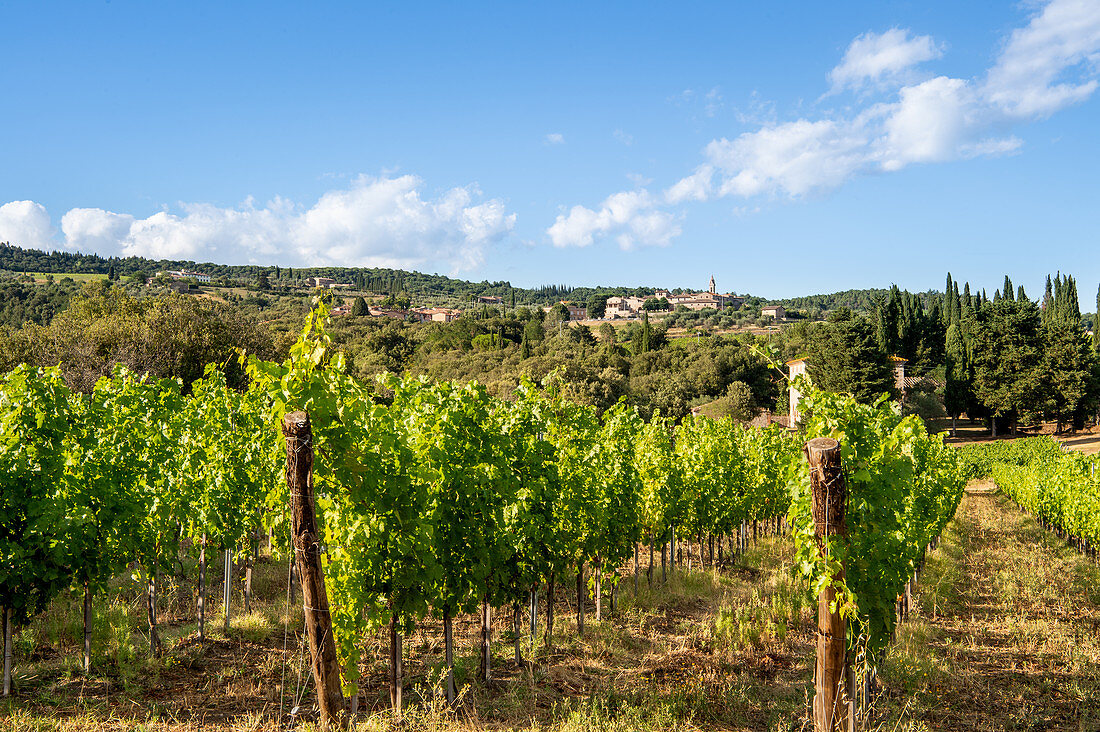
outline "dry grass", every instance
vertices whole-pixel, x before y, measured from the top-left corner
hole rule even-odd
[[[477,617],[456,619],[456,677],[463,696],[456,712],[445,711],[439,696],[443,636],[438,621],[425,621],[405,641],[407,707],[401,726],[388,709],[384,634],[364,640],[364,686],[356,730],[553,730],[557,732],[641,732],[647,730],[804,730],[815,646],[809,599],[790,575],[791,547],[787,541],[768,537],[729,571],[679,571],[649,588],[643,576],[636,600],[630,574],[621,576],[618,611],[597,625],[588,606],[586,635],[577,635],[572,577],[559,584],[553,653],[524,642],[524,664],[513,661],[509,613],[494,617],[494,680],[487,686],[476,681]],[[922,575],[915,608],[884,661],[871,728],[883,732],[933,730],[1100,730],[1100,571],[994,493],[969,493]],[[311,729],[312,698],[295,600],[289,614],[287,652],[283,653],[285,565],[264,562],[257,569],[255,611],[235,617],[227,634],[218,614],[210,618],[208,643],[198,645],[188,590],[168,583],[164,610],[170,652],[160,661],[147,658],[138,591],[121,581],[97,625],[97,663],[89,680],[77,668],[78,602],[65,597],[20,640],[16,700],[0,708],[0,729],[69,732],[73,730],[225,730]],[[305,711],[293,720],[285,716],[294,705]]]
[[[996,494],[967,494],[939,549],[931,554],[917,600],[919,608],[899,630],[897,645],[891,649],[884,674],[887,689],[881,704],[895,713],[907,706],[906,716],[936,730],[1100,730],[1100,570]]]
[[[514,661],[510,612],[494,616],[494,680],[487,686],[476,681],[478,618],[455,619],[456,681],[463,694],[457,712],[445,712],[439,697],[443,634],[439,621],[427,620],[405,639],[407,710],[403,729],[552,729],[556,730],[787,729],[801,725],[812,668],[812,636],[808,598],[789,576],[791,546],[783,539],[765,537],[729,571],[678,569],[662,584],[658,563],[652,588],[643,576],[635,599],[632,574],[621,575],[617,611],[595,624],[590,601],[584,637],[577,635],[575,585],[570,576],[558,584],[553,653],[524,639],[524,663]],[[312,694],[297,605],[293,600],[284,655],[285,565],[266,561],[256,567],[254,612],[235,616],[227,633],[216,600],[208,604],[207,644],[198,644],[189,582],[165,578],[162,637],[169,651],[162,660],[148,658],[140,591],[122,579],[116,583],[110,611],[103,613],[92,676],[86,680],[78,668],[80,627],[78,598],[61,597],[41,620],[37,634],[26,630],[16,669],[16,699],[0,709],[0,728],[39,730],[275,729],[294,705],[312,711]],[[358,727],[385,730],[395,725],[388,704],[385,633],[364,640],[363,685]],[[540,637],[546,606],[540,597]]]

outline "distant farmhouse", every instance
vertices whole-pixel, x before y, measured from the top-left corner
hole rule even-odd
[[[565,306],[569,313],[569,320],[574,321],[585,320],[587,313],[586,307],[565,301],[561,301],[561,304]]]
[[[351,284],[345,284],[337,283],[334,279],[325,277],[312,277],[307,279],[307,282],[312,286],[325,289],[342,288],[351,287]]]
[[[164,272],[158,272],[157,275],[166,275],[175,280],[184,280],[193,279],[197,282],[202,283],[208,283],[212,281],[212,276],[208,274],[184,270],[171,270]]]
[[[905,377],[905,367],[908,360],[897,356],[890,356],[889,360],[893,366],[895,381],[895,386],[903,401],[907,392],[908,387],[920,381]],[[801,414],[799,410],[801,395],[792,384],[789,388],[789,424],[793,429],[801,420]],[[792,381],[797,376],[807,374],[807,358],[798,358],[787,362],[789,377]]]
[[[476,299],[478,304],[491,304],[502,305],[504,302],[503,298],[499,296],[480,296]]]
[[[776,320],[784,320],[786,316],[784,307],[779,305],[774,305],[772,306],[766,306],[762,308],[761,313],[763,317],[770,317]]]
[[[633,317],[642,310],[646,298],[638,297],[632,297],[614,296],[607,299],[605,309],[605,318],[626,318]]]
[[[410,315],[420,322],[451,322],[460,318],[463,313],[458,310],[443,308],[419,308],[410,311]]]

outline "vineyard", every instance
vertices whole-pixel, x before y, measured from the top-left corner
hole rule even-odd
[[[83,598],[83,675],[105,673],[109,657],[94,645],[93,620],[122,577],[141,587],[149,658],[173,653],[173,645],[162,642],[159,614],[167,576],[192,584],[196,644],[219,632],[208,627],[211,556],[224,573],[221,620],[229,631],[236,597],[251,611],[254,572],[282,567],[287,599],[305,589],[294,556],[312,552],[323,570],[322,606],[304,608],[329,616],[338,675],[337,701],[351,713],[401,715],[438,702],[458,713],[472,713],[455,676],[466,649],[455,642],[455,626],[477,627],[476,683],[491,689],[496,675],[560,663],[562,611],[572,612],[567,633],[584,638],[665,583],[682,588],[707,575],[720,584],[767,558],[753,546],[760,541],[786,563],[766,626],[773,637],[799,631],[801,612],[824,596],[821,613],[833,613],[848,626],[841,648],[856,716],[872,725],[868,705],[930,551],[956,512],[967,479],[990,475],[1015,502],[1089,552],[1100,542],[1100,496],[1092,462],[1066,453],[1048,439],[955,450],[927,433],[919,417],[901,417],[885,396],[869,406],[803,384],[805,432],[744,428],[731,420],[642,418],[622,403],[602,413],[567,401],[550,386],[523,383],[511,400],[493,399],[478,383],[437,383],[389,375],[369,383],[353,378],[326,339],[324,305],[313,312],[285,364],[240,356],[251,386],[244,393],[231,389],[215,364],[195,384],[150,379],[119,369],[86,396],[69,391],[56,371],[17,368],[0,384],[0,556],[0,600],[8,632],[28,627],[62,595]],[[807,439],[835,439],[847,501],[840,532],[831,532],[813,495],[819,478],[802,452]],[[291,464],[306,446],[312,459],[306,476],[316,501],[317,538],[307,547],[293,544]],[[743,638],[753,622],[740,609],[723,607],[710,621],[716,636]],[[280,689],[260,716],[277,721],[313,717]],[[376,703],[379,638],[385,639],[389,712]],[[403,698],[405,662],[440,669],[437,678],[418,673],[415,699]],[[308,445],[286,431],[287,415],[308,414]],[[303,633],[300,612],[283,616],[282,637]]]
[[[1023,510],[1035,516],[1041,525],[1052,530],[1088,556],[1095,558],[1100,547],[1100,482],[1096,477],[1097,460],[1095,456],[1087,457],[1077,453],[1064,451],[1059,444],[1049,437],[1036,437],[1012,442],[969,447],[960,451],[972,478],[989,478]]]

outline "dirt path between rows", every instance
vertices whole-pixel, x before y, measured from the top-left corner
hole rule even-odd
[[[914,719],[935,730],[1100,730],[1100,569],[1040,527],[1001,494],[976,491],[966,495],[938,550],[931,553],[918,596],[918,612],[900,629],[897,648],[888,664],[890,674],[904,691]]]

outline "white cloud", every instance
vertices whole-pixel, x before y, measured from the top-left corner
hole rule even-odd
[[[620,192],[609,196],[596,211],[580,205],[575,206],[566,214],[561,214],[547,231],[555,247],[584,247],[592,245],[596,237],[613,237],[622,249],[629,250],[639,245],[652,246],[667,246],[681,231],[674,215],[656,208],[656,202],[645,189],[635,191]]]
[[[613,133],[614,138],[621,143],[627,146],[631,146],[634,140],[632,135],[620,129],[616,129]]]
[[[1065,107],[1082,101],[1092,95],[1097,87],[1097,68],[1100,63],[1100,4],[1094,0],[1052,0],[1024,27],[1014,31],[987,77],[984,92],[991,102],[1009,115],[1019,117],[1045,117]],[[1084,66],[1075,79],[1065,78],[1069,71]]]
[[[719,87],[715,87],[708,91],[704,98],[704,112],[707,117],[714,117],[717,112],[724,106],[723,97]]]
[[[712,166],[703,164],[694,173],[682,179],[665,191],[664,196],[667,203],[678,204],[688,200],[701,201],[707,200],[711,192],[711,182],[714,172]]]
[[[32,201],[14,201],[0,206],[0,241],[5,241],[15,245],[46,250],[53,246],[52,239],[54,232],[48,213],[44,207]]]
[[[668,187],[660,198],[646,196],[634,199],[628,220],[635,221],[654,214],[663,225],[661,244],[680,233],[679,219],[669,207],[717,198],[803,197],[835,190],[856,176],[895,172],[912,165],[1008,154],[1018,150],[1023,143],[1007,129],[1024,118],[1042,117],[1089,97],[1097,87],[1100,70],[1100,0],[1050,0],[1024,26],[1011,34],[993,67],[980,79],[918,76],[916,65],[942,56],[941,49],[930,36],[915,36],[907,29],[894,28],[883,33],[866,33],[856,38],[829,76],[833,92],[848,88],[865,92],[856,107],[845,113],[827,112],[819,119],[804,118],[783,122],[776,121],[774,107],[752,95],[748,114],[738,113],[738,120],[757,129],[710,141],[694,171]],[[589,246],[595,238],[620,236],[624,225],[609,202],[624,194],[615,194],[596,210],[576,206],[547,230],[556,246]],[[678,104],[697,103],[703,96],[690,89],[669,100]],[[736,212],[754,211],[754,207],[737,206]],[[707,99],[721,102],[717,89]]]
[[[563,134],[559,133],[550,133],[545,136],[545,143],[551,145],[557,145],[564,144],[565,140]]]
[[[943,54],[930,36],[913,36],[909,30],[895,28],[880,34],[866,33],[856,38],[829,76],[833,92],[848,88],[891,95],[871,101],[847,115],[827,114],[822,118],[775,122],[773,110],[753,95],[751,107],[766,114],[737,115],[742,123],[759,123],[759,128],[730,138],[715,139],[704,149],[704,161],[691,173],[667,188],[659,200],[647,195],[632,200],[629,217],[617,216],[609,203],[626,192],[609,197],[597,211],[576,205],[567,215],[560,215],[547,232],[556,246],[588,246],[598,237],[624,237],[625,221],[639,221],[656,215],[663,244],[680,233],[679,218],[667,208],[689,202],[725,197],[785,196],[793,199],[837,189],[855,176],[898,171],[910,165],[1012,153],[1022,145],[1020,138],[1003,132],[1011,117],[1042,116],[1092,95],[1097,85],[1094,77],[1100,64],[1100,4],[1093,0],[1051,0],[1025,27],[1014,32],[984,82],[941,76],[919,79],[914,67]],[[671,101],[684,104],[699,95],[689,89]],[[1081,73],[1076,80],[1064,80],[1066,74],[1081,66]],[[644,238],[633,232],[628,243]],[[716,88],[711,99],[721,102]]]
[[[975,101],[967,83],[963,80],[941,76],[915,86],[902,88],[900,99],[885,122],[885,158],[882,163],[883,170],[893,171],[915,162],[941,162],[959,157],[960,146],[968,137],[971,129],[980,121],[980,110],[976,109]]]
[[[327,192],[308,210],[278,198],[259,208],[250,198],[237,208],[223,208],[207,204],[182,204],[180,213],[162,211],[146,218],[89,208],[72,209],[60,219],[64,247],[112,255],[234,263],[277,262],[299,266],[319,265],[374,266],[416,268],[431,264],[449,266],[454,272],[478,266],[488,245],[513,230],[516,216],[507,212],[503,203],[495,199],[476,202],[482,195],[476,187],[454,188],[433,199],[422,197],[420,179],[409,175],[393,178],[360,176],[348,188]],[[17,202],[0,207],[0,240],[10,228],[5,225],[8,210],[22,212],[19,220],[33,219],[37,237],[11,235],[12,242],[28,246],[53,245],[48,215],[42,206],[28,202]]]
[[[909,30],[894,28],[880,34],[869,32],[857,37],[849,46],[841,62],[829,73],[833,92],[848,88],[858,89],[868,83],[875,84],[894,79],[918,64],[941,57],[942,53],[930,36],[910,36]]]
[[[707,161],[724,175],[718,194],[748,197],[768,193],[784,192],[791,196],[800,196],[822,189],[834,188],[868,163],[868,139],[859,124],[828,120],[813,122],[803,119],[743,134],[731,141],[724,138],[713,141],[706,148]]]

